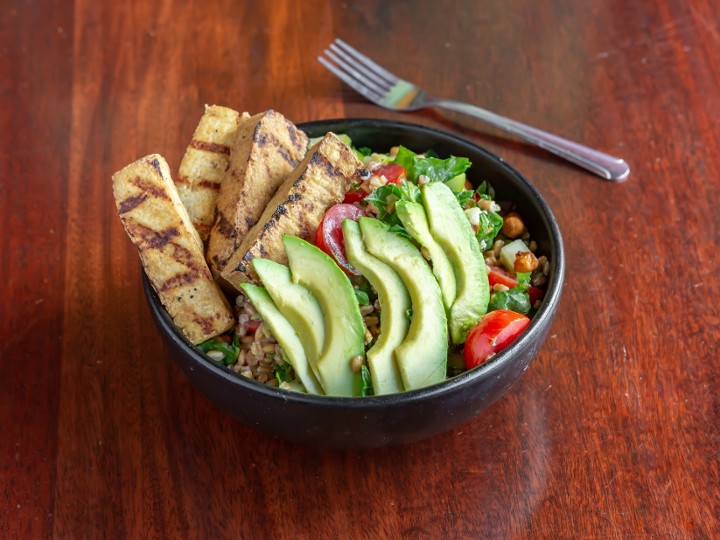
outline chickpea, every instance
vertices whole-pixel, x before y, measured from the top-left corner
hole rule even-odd
[[[535,255],[531,252],[527,251],[527,252],[517,252],[514,262],[514,268],[515,272],[524,272],[522,273],[532,272],[538,268],[538,261]]]
[[[364,362],[363,357],[358,355],[358,356],[353,357],[351,360],[351,368],[354,373],[359,373],[361,370],[362,366]]]
[[[516,238],[522,235],[525,230],[525,226],[522,220],[518,214],[514,212],[510,212],[504,219],[502,228],[502,232],[509,238]]]

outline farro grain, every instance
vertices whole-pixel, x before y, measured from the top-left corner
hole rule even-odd
[[[248,356],[246,354],[246,363],[250,368],[254,367],[258,365],[259,361],[258,357],[252,354]]]
[[[265,334],[264,333],[264,323],[261,323],[259,327],[257,329],[255,333],[255,340],[257,341],[262,340]]]
[[[369,316],[365,318],[365,322],[368,327],[373,325],[377,325],[379,321],[378,317],[373,316]]]
[[[221,351],[217,350],[211,350],[206,353],[208,357],[215,361],[221,361],[224,359],[224,355]]]
[[[504,241],[501,239],[497,239],[494,243],[492,248],[495,259],[498,259],[500,255],[501,250],[504,245]]]

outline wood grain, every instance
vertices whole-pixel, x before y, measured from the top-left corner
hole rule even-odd
[[[717,249],[720,244],[720,93],[720,26],[712,0],[625,2],[517,1],[277,2],[102,2],[15,2],[0,15],[0,238],[0,292],[4,306],[0,313],[0,538],[92,538],[603,538],[629,537],[712,538],[720,536],[720,296]],[[486,146],[527,174],[552,206],[564,234],[568,267],[564,297],[550,337],[525,377],[484,415],[453,431],[411,446],[370,451],[319,450],[275,440],[232,420],[192,388],[173,364],[155,331],[141,291],[139,260],[114,211],[109,177],[122,166],[149,152],[161,152],[175,172],[206,102],[255,113],[273,107],[296,122],[345,116],[394,118],[444,128]],[[612,185],[465,117],[431,110],[404,116],[375,108],[330,76],[314,58],[337,36],[436,94],[469,101],[628,159],[633,170],[626,184]]]

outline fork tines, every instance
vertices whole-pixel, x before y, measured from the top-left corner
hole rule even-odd
[[[340,39],[335,39],[324,52],[326,58],[322,56],[317,57],[319,62],[340,79],[371,101],[380,102],[384,96],[398,81],[397,77]]]

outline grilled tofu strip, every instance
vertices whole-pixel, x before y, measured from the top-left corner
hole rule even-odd
[[[307,150],[308,138],[280,113],[270,110],[244,120],[239,127],[230,156],[230,166],[221,186],[216,208],[216,217],[210,236],[206,257],[214,275],[218,276],[249,230],[259,219],[268,202],[281,184],[303,158]]]
[[[167,163],[159,154],[152,154],[132,163],[113,175],[113,191],[118,211],[126,231],[138,250],[146,274],[173,321],[193,344],[197,344],[222,333],[232,327],[235,321],[229,304],[215,282],[204,259],[202,242],[193,226],[174,186]]]
[[[242,118],[249,118],[249,114],[245,113],[241,116],[238,112],[232,109],[214,105],[210,106],[205,105],[205,110],[183,157],[175,183],[179,196],[203,242],[207,242],[215,216],[215,206],[221,184],[228,167],[231,146],[234,142],[238,126]]]
[[[260,283],[251,263],[254,257],[267,258],[286,265],[288,260],[282,242],[282,236],[286,234],[294,235],[313,242],[322,217],[330,206],[342,202],[350,184],[359,180],[358,174],[363,168],[354,151],[333,133],[327,133],[323,139],[310,149],[301,164],[295,169],[268,204],[257,225],[252,228],[221,274],[224,281],[238,289],[241,282]]]

